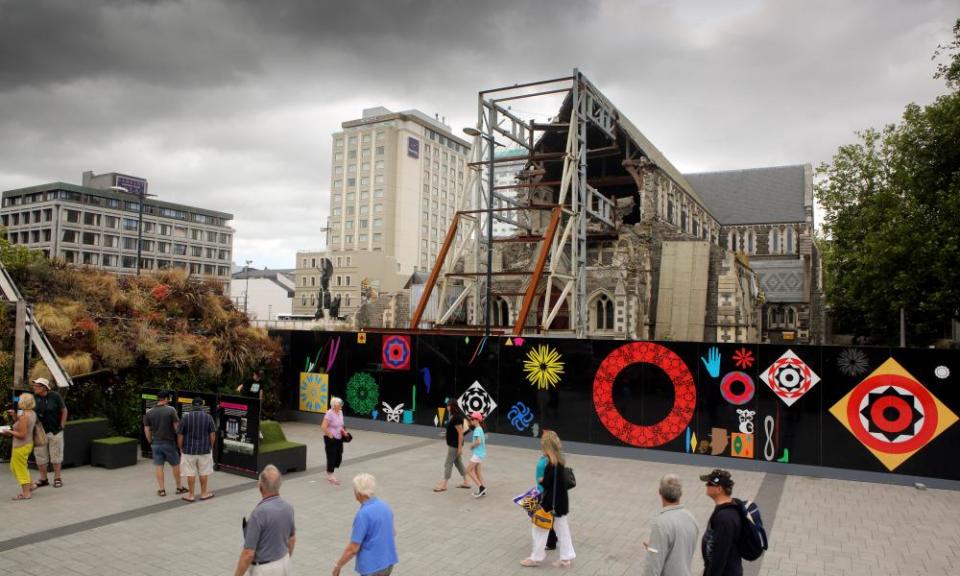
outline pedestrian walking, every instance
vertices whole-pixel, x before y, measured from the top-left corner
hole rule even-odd
[[[536,486],[540,494],[542,495],[544,491],[543,484],[543,477],[549,460],[545,455],[541,455],[537,463],[535,473]],[[548,537],[545,549],[549,551],[556,549],[557,539],[556,532],[552,527],[549,531]]]
[[[743,576],[742,561],[738,546],[742,528],[742,521],[739,506],[732,498],[734,482],[729,472],[722,469],[715,469],[708,474],[700,476],[700,480],[706,482],[706,495],[714,501],[715,508],[709,520],[702,539],[701,549],[704,561],[704,576]]]
[[[679,503],[682,495],[682,485],[679,477],[673,474],[666,474],[660,481],[658,492],[661,498],[662,508],[651,522],[649,541],[642,543],[647,553],[643,576],[691,576],[691,562],[696,549],[699,528],[694,516]]]
[[[560,555],[560,559],[552,564],[557,567],[570,567],[576,555],[574,550],[568,521],[569,501],[565,460],[561,451],[561,444],[558,436],[553,430],[546,430],[541,437],[541,446],[543,454],[548,460],[542,479],[543,490],[540,507],[552,515],[552,526],[556,531]],[[533,542],[531,555],[520,562],[523,567],[534,567],[539,565],[546,559],[546,547],[549,531],[534,524],[531,529]]]
[[[326,464],[327,478],[330,483],[338,486],[342,483],[334,475],[335,470],[340,467],[342,460],[344,439],[350,434],[345,430],[342,410],[343,400],[337,397],[331,397],[330,408],[326,413],[321,426],[324,436],[324,445],[326,456]]]
[[[363,473],[353,478],[354,496],[361,506],[354,518],[350,541],[333,567],[332,576],[339,576],[342,569],[352,558],[356,557],[355,571],[363,576],[388,576],[399,561],[395,541],[396,532],[393,513],[389,505],[375,496],[376,486],[375,478],[371,474]]]
[[[22,491],[11,499],[15,501],[29,500],[32,496],[33,485],[27,462],[30,453],[34,446],[34,430],[38,417],[35,411],[36,402],[34,396],[29,393],[22,393],[17,404],[19,414],[11,410],[7,412],[14,419],[12,424],[9,428],[5,427],[4,435],[12,436],[12,448],[10,464],[10,468],[13,475]]]
[[[172,469],[178,495],[186,493],[187,489],[182,487],[180,471],[180,454],[177,447],[177,427],[179,420],[176,409],[169,405],[172,393],[166,389],[158,393],[157,404],[146,413],[143,420],[145,437],[151,448],[156,480],[158,485],[157,495],[161,497],[166,496],[164,476],[164,463],[169,463]]]
[[[486,488],[483,479],[481,467],[487,455],[486,444],[485,424],[483,420],[483,415],[479,412],[473,412],[470,416],[470,426],[472,429],[471,451],[472,451],[470,462],[467,469],[467,476],[472,479],[478,485],[478,490],[472,494],[476,499],[486,495]]]
[[[63,486],[61,474],[64,448],[64,429],[67,419],[68,411],[61,395],[57,392],[52,390],[51,384],[48,379],[40,377],[32,381],[33,394],[35,398],[37,419],[43,426],[48,442],[42,446],[34,446],[34,454],[39,475],[36,487],[49,486],[48,473],[48,466],[52,466],[54,474],[53,487],[58,488]]]
[[[444,468],[444,478],[434,487],[434,492],[442,492],[447,490],[448,483],[452,475],[454,465],[464,480],[456,487],[467,489],[471,488],[466,470],[461,459],[464,441],[464,417],[455,399],[450,398],[447,403],[448,417],[446,425],[446,439],[447,453]]]
[[[291,558],[294,552],[296,540],[295,516],[293,507],[279,496],[283,477],[275,465],[268,464],[260,474],[258,480],[258,488],[262,498],[249,517],[243,522],[244,543],[235,572],[235,576],[287,576],[291,574]]]
[[[200,500],[207,500],[214,497],[214,493],[208,490],[208,480],[214,469],[212,450],[216,439],[216,428],[213,418],[208,412],[203,410],[204,402],[201,397],[194,397],[192,401],[193,410],[185,413],[178,428],[177,442],[181,453],[181,467],[182,477],[186,477],[188,493],[181,498],[189,503],[196,500],[195,491],[197,475],[199,476],[200,492]]]

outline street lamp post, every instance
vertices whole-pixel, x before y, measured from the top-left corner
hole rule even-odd
[[[484,332],[485,336],[489,336],[491,329],[492,307],[492,272],[493,250],[493,228],[494,172],[494,165],[496,141],[492,135],[487,135],[474,128],[467,127],[463,129],[464,133],[470,136],[483,138],[488,143],[488,166],[487,223],[487,261],[485,298],[486,302]]]
[[[246,260],[245,275],[245,286],[244,309],[244,314],[247,315],[248,311],[249,287],[249,277],[250,265],[252,262],[252,260]]]
[[[138,198],[138,227],[137,248],[137,252],[135,268],[137,277],[140,275],[141,267],[142,246],[144,201],[147,195],[145,190],[141,189],[137,194]],[[110,186],[110,189],[121,191],[128,194],[130,193],[129,189],[121,186]]]

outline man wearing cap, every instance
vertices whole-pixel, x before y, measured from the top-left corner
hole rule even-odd
[[[700,480],[706,482],[706,493],[714,502],[716,506],[710,518],[702,540],[701,549],[705,565],[704,576],[743,576],[742,561],[738,547],[742,526],[742,521],[739,506],[732,498],[733,481],[729,472],[722,469],[714,469],[711,473],[700,476]]]
[[[47,436],[47,444],[43,446],[35,446],[34,453],[40,478],[37,483],[37,487],[48,486],[48,464],[52,464],[54,475],[54,488],[62,487],[61,469],[63,459],[64,437],[63,429],[67,419],[68,412],[64,401],[60,394],[52,390],[49,380],[45,378],[38,378],[32,381],[32,391],[36,400],[36,406],[35,410],[38,420],[42,424]]]
[[[188,490],[182,487],[180,472],[180,456],[177,446],[177,427],[179,420],[176,409],[168,404],[172,394],[169,390],[163,390],[158,395],[157,404],[146,413],[143,420],[145,438],[151,446],[156,478],[158,485],[157,495],[162,497],[166,495],[164,480],[164,461],[171,465],[177,489],[177,494],[185,494]]]
[[[204,408],[204,400],[199,397],[194,397],[192,401],[192,409],[184,414],[177,431],[177,443],[182,454],[181,461],[182,473],[187,479],[188,494],[181,498],[188,502],[195,502],[195,496],[196,476],[200,476],[200,500],[207,500],[213,497],[214,493],[208,491],[208,478],[214,470],[212,450],[216,437],[216,427],[212,417]]]
[[[694,516],[680,504],[682,486],[679,477],[673,474],[668,474],[661,478],[659,489],[662,504],[662,508],[652,521],[649,541],[643,543],[647,553],[646,563],[643,572],[643,576],[691,576],[691,562],[697,546],[696,539],[700,530]]]

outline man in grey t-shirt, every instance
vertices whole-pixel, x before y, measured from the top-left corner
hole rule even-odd
[[[157,394],[157,404],[146,413],[143,420],[145,437],[151,446],[153,462],[155,466],[155,473],[158,486],[157,496],[166,496],[164,481],[164,462],[168,462],[171,466],[175,481],[177,494],[187,493],[187,489],[182,487],[182,482],[180,474],[180,455],[177,445],[177,426],[179,419],[175,408],[168,404],[172,395],[170,391],[164,390]]]
[[[699,528],[693,515],[680,504],[682,489],[680,480],[676,475],[668,474],[660,480],[659,492],[663,508],[652,521],[649,541],[643,543],[648,555],[642,576],[691,576],[691,564],[693,555],[696,549]]]
[[[282,481],[280,471],[272,464],[266,466],[259,476],[258,485],[262,498],[244,525],[244,546],[239,558],[234,576],[286,576],[291,574],[291,558],[295,545],[295,528],[294,511],[291,505],[278,496]]]

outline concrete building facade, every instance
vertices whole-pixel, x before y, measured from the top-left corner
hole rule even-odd
[[[311,263],[326,258],[334,265],[330,291],[341,296],[339,315],[349,317],[355,314],[361,301],[361,284],[387,291],[400,290],[412,272],[427,270],[431,267],[463,195],[470,144],[453,133],[448,125],[417,110],[394,112],[382,107],[364,109],[362,118],[342,122],[342,130],[332,135],[330,202],[326,249],[322,251],[300,251],[296,256],[296,293],[293,305],[293,314],[310,314],[316,310],[322,270]]]
[[[140,193],[146,195],[147,183],[144,179],[116,173],[97,175],[85,172],[82,186],[61,182],[56,182],[3,192],[0,219],[10,242],[43,252],[48,257],[59,258],[70,264],[93,267],[117,274],[135,274],[137,269],[138,233],[140,218]],[[145,196],[142,212],[142,236],[140,269],[144,272],[173,268],[183,269],[193,276],[220,281],[229,294],[234,230],[229,225],[233,214],[156,200]]]

